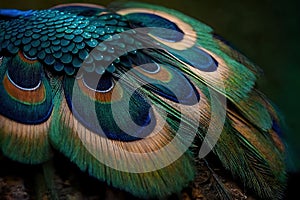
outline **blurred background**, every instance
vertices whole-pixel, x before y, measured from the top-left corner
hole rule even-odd
[[[299,174],[300,164],[300,121],[300,109],[298,97],[300,100],[300,65],[298,60],[300,57],[300,22],[299,1],[295,0],[284,1],[278,0],[256,0],[248,1],[232,0],[228,1],[214,0],[207,1],[199,0],[167,0],[163,1],[155,0],[142,0],[139,2],[147,2],[164,6],[178,10],[203,22],[211,26],[218,34],[222,36],[263,69],[265,74],[258,82],[258,87],[278,106],[284,117],[287,126],[287,130],[284,137],[288,147],[288,158],[287,158],[291,180],[289,192],[295,192],[294,180],[299,182],[300,178]],[[29,0],[23,1],[15,0],[5,1],[1,0],[0,4],[0,8],[15,8],[24,10],[31,9],[44,9],[61,3],[80,2],[101,4],[105,6],[113,1],[107,0],[90,1],[60,0],[45,1],[37,0]]]

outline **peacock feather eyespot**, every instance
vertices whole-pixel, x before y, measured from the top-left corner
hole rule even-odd
[[[40,89],[41,84],[41,80],[38,82],[36,86],[30,87],[26,87],[26,88],[21,86],[14,82],[12,78],[10,76],[8,72],[7,72],[4,79],[6,83],[8,80],[11,86],[12,85],[16,88],[17,88],[22,91],[33,91],[38,89],[39,87]]]
[[[217,189],[219,197],[223,195],[230,199],[236,196],[227,185],[222,183],[210,167],[211,164],[230,171],[233,177],[237,178],[246,192],[251,191],[261,199],[280,199],[285,184],[284,145],[280,138],[281,133],[280,118],[269,100],[255,88],[255,82],[260,73],[259,69],[222,39],[216,35],[210,27],[179,12],[158,6],[139,3],[119,3],[106,8],[97,5],[83,4],[72,4],[60,5],[46,10],[26,11],[0,9],[0,147],[3,154],[12,159],[23,163],[38,164],[48,161],[53,153],[52,149],[56,149],[72,161],[82,170],[101,181],[141,198],[164,198],[180,191],[190,182],[194,180],[197,173],[195,163],[196,156],[195,149],[201,151],[208,143],[209,156],[218,159],[216,163],[211,159],[201,158],[213,174],[210,180]]]
[[[42,67],[41,63],[36,60],[38,59],[30,59],[26,57],[25,58],[25,54],[19,51],[18,54],[17,54],[10,58],[7,62],[7,75],[10,81],[15,85],[20,88],[24,88],[26,90],[33,90],[39,86],[41,82],[42,71]]]
[[[152,64],[142,65],[140,68],[140,69],[147,73],[152,74],[156,74],[160,72],[161,68],[159,64],[155,63],[150,63]]]
[[[84,73],[82,79],[83,84],[90,90],[91,90],[97,93],[106,93],[112,91],[115,85],[114,81],[112,79],[111,75],[107,73],[105,74],[90,73]],[[101,78],[100,76],[101,74]],[[96,79],[96,83],[95,81]]]
[[[40,104],[44,102],[46,97],[45,90],[44,86],[39,81],[38,85],[32,88],[24,88],[20,86],[13,82],[9,76],[8,72],[3,79],[3,84],[4,88],[9,96],[15,100],[23,104],[32,105]]]
[[[20,50],[18,53],[21,59],[25,62],[33,64],[34,62],[38,62],[38,61],[37,57],[31,57],[24,52],[20,52]]]

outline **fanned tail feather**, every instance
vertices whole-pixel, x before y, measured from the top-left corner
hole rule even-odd
[[[142,198],[162,198],[181,191],[195,176],[195,151],[206,145],[219,160],[224,168],[261,199],[281,199],[285,185],[284,146],[280,138],[281,130],[281,120],[278,113],[270,101],[254,87],[256,80],[261,74],[261,70],[233,47],[214,33],[210,27],[177,11],[153,5],[138,3],[119,3],[110,5],[107,9],[95,5],[83,4],[68,4],[55,7],[49,10],[24,12],[9,10],[0,10],[0,29],[17,30],[20,22],[28,23],[29,30],[22,32],[26,37],[15,34],[0,34],[0,52],[6,52],[0,59],[0,141],[1,149],[5,155],[15,160],[26,163],[43,163],[51,157],[51,145],[65,155],[82,170],[111,186],[122,189]],[[222,199],[232,199],[231,193],[209,166],[209,160],[203,159],[211,172],[215,188]],[[30,22],[45,28],[41,31],[30,27]],[[58,28],[53,22],[41,23],[52,19],[57,20]],[[58,20],[62,17],[66,18],[66,23]],[[39,34],[31,34],[36,30]]]

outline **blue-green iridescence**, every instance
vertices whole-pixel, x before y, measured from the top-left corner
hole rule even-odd
[[[128,19],[137,26],[142,27],[158,27],[161,29],[153,29],[151,30],[151,34],[155,35],[155,36],[167,41],[175,42],[180,41],[183,39],[184,34],[182,30],[174,23],[169,20],[154,14],[144,13],[134,13],[126,15],[127,19]],[[168,32],[168,34],[164,34],[161,32],[162,28],[170,30],[174,30],[172,32]]]
[[[128,105],[128,100],[105,102],[95,101],[87,96],[82,94],[78,87],[74,82],[74,79],[67,77],[66,76],[64,84],[65,97],[69,106],[72,107],[72,112],[81,123],[86,127],[95,133],[104,137],[111,139],[125,141],[133,141],[147,136],[152,132],[155,125],[155,117],[146,98],[137,92],[133,92],[133,94],[130,98],[130,88],[124,86],[124,96],[130,99],[129,104],[130,119],[126,117],[127,111],[123,108]],[[131,129],[130,135],[121,129],[117,124],[113,115],[112,106],[119,108],[119,116],[122,120],[117,122],[122,123],[123,127],[130,121],[133,120],[138,126]],[[110,76],[104,75],[99,79],[99,83],[96,89],[100,91],[108,90],[112,86],[112,82]],[[94,84],[87,81],[97,80],[97,73],[87,73],[84,77],[86,84]],[[73,91],[76,95],[80,95],[80,98],[73,98]],[[96,111],[95,115],[90,114],[94,112],[94,107]]]
[[[123,17],[114,13],[110,13],[104,9],[90,9],[84,10],[73,8],[69,8],[48,10],[34,11],[27,15],[20,15],[14,14],[14,19],[8,19],[12,16],[0,17],[0,52],[7,52],[11,54],[15,54],[20,50],[30,57],[39,59],[48,66],[52,66],[57,71],[64,71],[68,74],[72,75],[91,51],[102,42],[107,39],[111,40],[113,35],[129,29],[129,25]],[[135,49],[132,36],[128,35],[126,39],[119,42],[120,38],[114,37],[112,42],[109,47],[93,54],[92,59],[99,61],[107,54],[115,53],[113,46],[119,43],[126,44],[127,40]],[[115,57],[106,57],[106,61],[110,63],[114,61]],[[103,14],[100,12],[106,12]]]
[[[20,87],[29,88],[36,86],[39,86],[39,80],[45,88],[45,97],[42,101],[34,103],[30,102],[24,102],[10,95],[4,86],[4,84],[0,84],[0,100],[1,104],[0,109],[0,114],[12,120],[25,124],[38,124],[42,123],[47,120],[50,116],[52,112],[53,105],[52,100],[52,93],[48,82],[45,77],[46,76],[41,75],[40,70],[37,68],[41,67],[40,63],[37,63],[37,66],[30,66],[17,58],[9,57],[5,58],[0,66],[0,81],[3,82],[4,78],[7,74],[10,74],[10,78],[14,83]],[[19,73],[10,73],[9,69],[15,69],[11,66],[19,67]]]

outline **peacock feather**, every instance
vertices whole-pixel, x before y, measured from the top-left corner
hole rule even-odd
[[[281,129],[280,117],[272,104],[254,85],[261,73],[260,69],[218,35],[208,26],[177,11],[157,6],[139,3],[115,3],[106,8],[101,6],[86,4],[71,4],[61,5],[45,10],[22,11],[9,9],[0,9],[0,103],[0,146],[4,155],[16,161],[31,164],[45,163],[53,157],[53,149],[60,151],[81,169],[101,181],[141,198],[163,198],[180,191],[196,178],[196,158],[200,157],[209,167],[210,162],[207,155],[216,157],[224,168],[246,188],[254,192],[260,199],[282,199],[285,182],[284,146],[280,139]],[[233,199],[225,185],[219,184],[220,194],[225,199]]]

